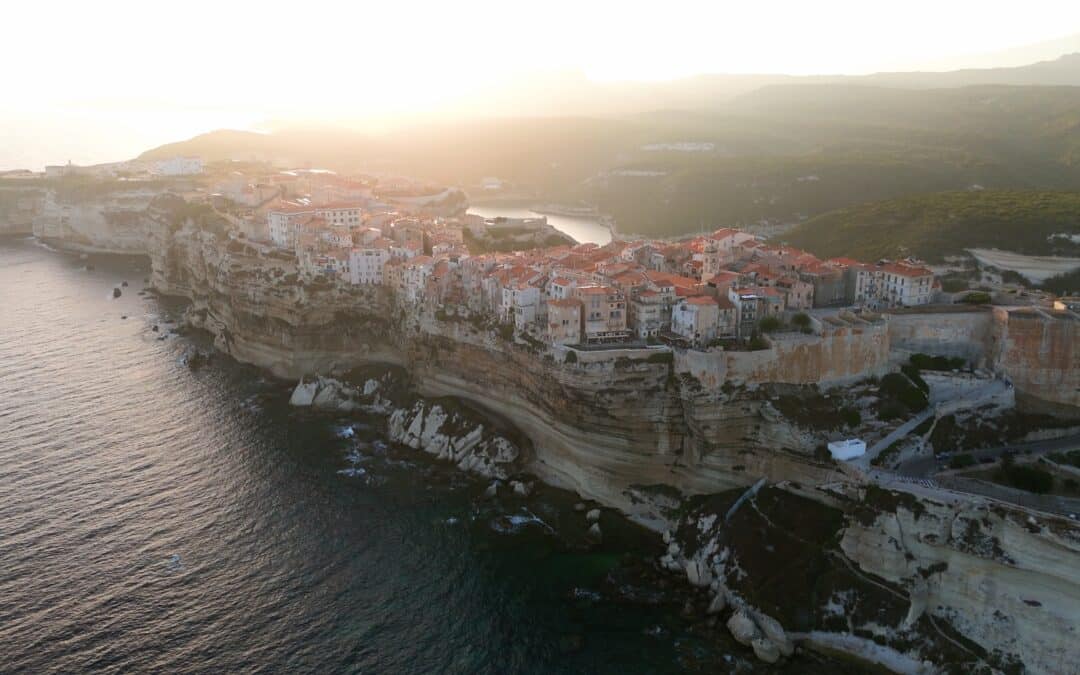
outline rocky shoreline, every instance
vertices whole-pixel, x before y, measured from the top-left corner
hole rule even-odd
[[[779,663],[808,649],[906,673],[938,673],[942,664],[969,672],[1008,672],[1022,664],[1033,672],[1058,672],[1069,658],[1069,647],[1040,639],[1050,625],[1027,625],[1012,618],[1031,604],[1031,598],[1010,599],[1010,592],[981,600],[999,608],[988,627],[955,609],[935,615],[933,603],[949,597],[955,607],[973,577],[1008,575],[1017,564],[1013,538],[1024,531],[1025,547],[1039,547],[1038,557],[1076,555],[1080,542],[1066,530],[1036,529],[1019,514],[999,508],[949,506],[870,486],[834,485],[814,488],[787,481],[768,487],[760,480],[750,488],[688,498],[669,494],[678,514],[662,533],[664,552],[655,562],[655,569],[682,581],[687,591],[683,615],[705,622],[707,635],[721,630],[766,664]],[[397,369],[353,383],[328,377],[300,380],[292,393],[291,404],[338,414],[360,411],[384,416],[390,440],[492,481],[485,495],[490,498],[506,490],[523,499],[531,493],[536,476],[528,472],[529,439],[500,430],[481,414],[451,399],[428,400],[416,393],[405,371]],[[598,509],[586,514],[591,539],[602,540]],[[973,634],[1002,647],[987,651]],[[1041,641],[1038,654],[1028,650]],[[1064,582],[1059,592],[1072,593]],[[948,574],[958,567],[963,575]],[[1054,611],[1069,612],[1060,604]]]

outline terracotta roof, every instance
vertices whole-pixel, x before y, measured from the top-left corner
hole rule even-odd
[[[716,305],[717,303],[716,299],[710,296],[704,295],[689,297],[686,300],[687,304],[703,306],[710,305]]]
[[[568,298],[566,299],[552,299],[548,301],[548,306],[563,307],[581,307],[581,300],[574,298]]]

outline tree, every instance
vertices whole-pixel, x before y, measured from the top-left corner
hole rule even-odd
[[[811,320],[810,316],[803,312],[799,312],[793,316],[791,320],[792,324],[802,330],[808,330],[811,325]]]
[[[782,325],[781,321],[776,317],[769,316],[764,318],[760,322],[760,328],[764,333],[773,332],[779,329]]]
[[[574,364],[578,362],[578,360],[576,352],[572,350],[568,350],[565,357],[564,362],[568,364]]]

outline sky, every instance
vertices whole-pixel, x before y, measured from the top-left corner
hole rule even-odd
[[[5,85],[0,90],[0,167],[12,165],[16,146],[27,147],[29,134],[52,138],[63,128],[72,136],[65,141],[83,161],[99,137],[124,131],[133,145],[168,134],[166,141],[222,126],[245,127],[262,120],[405,114],[428,110],[530,73],[577,70],[594,80],[665,79],[704,73],[848,74],[960,65],[976,55],[1080,33],[1080,1],[912,0],[900,4],[869,0],[656,2],[565,0],[518,2],[511,0],[300,2],[197,0],[167,4],[139,0],[16,2],[4,8],[5,37],[0,43]]]

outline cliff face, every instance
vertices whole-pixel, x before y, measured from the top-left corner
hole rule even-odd
[[[616,356],[583,352],[577,365],[545,361],[522,347],[512,347],[467,322],[434,321],[431,317],[406,316],[383,288],[301,285],[288,263],[277,264],[272,256],[252,259],[256,252],[237,241],[225,246],[213,235],[188,226],[176,227],[167,208],[150,209],[151,253],[154,285],[160,292],[190,298],[189,321],[215,334],[216,347],[242,361],[258,364],[283,377],[339,372],[374,362],[406,365],[418,392],[426,396],[455,396],[509,421],[531,440],[533,450],[527,469],[547,481],[619,508],[656,528],[667,522],[665,509],[675,507],[670,488],[694,494],[747,485],[762,476],[793,479],[812,484],[846,478],[830,465],[818,462],[797,428],[769,410],[766,403],[741,388],[726,392],[676,374],[672,362],[653,359],[649,350],[627,350]]]
[[[40,207],[33,219],[33,234],[43,240],[67,248],[97,252],[128,254],[147,254],[148,231],[146,215],[152,201],[161,193],[161,189],[143,188],[103,191],[99,194],[72,197],[59,194],[54,190],[46,191]]]
[[[733,610],[727,627],[743,643],[762,633],[779,646],[791,637],[813,644],[836,645],[842,635],[853,651],[867,658],[883,648],[897,652],[885,663],[950,664],[950,672],[1024,672],[1053,674],[1075,671],[1077,628],[1080,623],[1080,569],[1074,564],[1080,551],[1080,532],[1062,519],[1035,519],[1016,509],[963,502],[951,504],[870,486],[812,489],[788,485],[786,491],[770,487],[690,499],[683,517],[666,536],[669,547],[660,565],[684,576],[711,596],[710,608]]]
[[[42,210],[45,197],[45,190],[35,186],[22,186],[17,185],[0,185],[0,235],[28,234],[32,232],[33,218]]]
[[[909,620],[924,612],[947,622],[971,642],[1001,651],[999,656],[1017,658],[1033,673],[1064,673],[1075,669],[1080,609],[1080,567],[1075,564],[1080,551],[1080,536],[1074,527],[1058,520],[1037,521],[1016,510],[969,503],[944,504],[931,500],[897,500],[889,509],[865,510],[845,528],[840,544],[844,554],[864,571],[900,586],[910,595]]]

